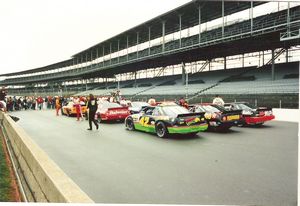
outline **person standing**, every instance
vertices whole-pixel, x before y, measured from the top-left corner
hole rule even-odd
[[[220,105],[220,106],[224,106],[225,103],[222,98],[218,95],[217,94],[213,100],[213,104]]]
[[[6,100],[7,90],[6,92],[5,87],[2,87],[2,88],[0,92],[0,101],[3,106],[3,111],[6,112],[7,111],[6,107],[6,103],[5,98]]]
[[[150,104],[152,106],[156,106],[156,101],[153,97],[150,97],[149,101],[148,99],[148,104]]]
[[[96,112],[98,108],[97,100],[95,98],[91,93],[89,96],[89,100],[87,106],[88,112],[89,128],[86,130],[92,130],[92,121],[95,125],[97,130],[98,130],[99,126],[96,120],[95,119]]]
[[[81,111],[80,97],[74,97],[73,101],[74,103],[74,107],[75,105],[76,111],[77,121],[81,120],[80,119],[81,117],[83,121],[83,119]]]
[[[60,97],[56,96],[55,101],[56,115],[57,116],[59,116],[59,111],[61,108],[61,104]]]

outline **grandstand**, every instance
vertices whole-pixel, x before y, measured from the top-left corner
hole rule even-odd
[[[281,2],[284,7],[273,10],[268,13],[257,14],[255,10],[278,2],[240,1],[206,1],[194,0],[184,5],[141,24],[76,54],[67,60],[39,68],[13,73],[1,74],[2,80],[0,85],[8,87],[10,95],[86,95],[90,93],[97,95],[108,95],[118,88],[126,98],[135,99],[146,99],[153,95],[159,100],[172,100],[184,96],[192,103],[204,101],[210,101],[215,94],[221,94],[226,101],[239,101],[243,100],[274,107],[299,108],[299,79],[300,3]],[[241,12],[246,13],[246,19],[239,16]],[[240,65],[231,67],[230,62]],[[215,20],[220,23],[212,24]],[[233,21],[226,21],[233,17]]]

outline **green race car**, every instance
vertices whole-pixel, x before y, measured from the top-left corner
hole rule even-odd
[[[198,132],[207,130],[208,125],[204,117],[204,113],[193,113],[181,106],[172,104],[168,105],[162,104],[158,106],[149,106],[144,108],[140,113],[136,114],[129,115],[125,120],[125,125],[128,130],[138,130],[152,133],[156,133],[158,137],[164,138],[171,134],[185,134],[196,135]]]

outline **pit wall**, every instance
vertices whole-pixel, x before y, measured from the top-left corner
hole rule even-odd
[[[300,110],[298,109],[281,109],[273,108],[273,113],[275,116],[275,120],[281,121],[294,122],[299,122],[300,118]]]
[[[94,203],[60,168],[39,148],[20,126],[15,123],[7,114],[0,112],[1,131],[2,130],[1,136],[3,135],[7,138],[8,146],[11,151],[12,158],[15,164],[17,172],[24,190],[25,195],[28,202],[41,202],[64,203]]]

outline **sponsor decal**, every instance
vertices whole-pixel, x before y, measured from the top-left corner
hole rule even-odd
[[[197,116],[197,118],[193,118],[189,119],[191,121],[186,121],[186,124],[189,126],[192,124],[199,122],[200,122],[200,120]]]
[[[205,113],[204,117],[207,119],[211,119],[212,118],[212,114],[209,113]]]
[[[148,117],[141,117],[140,121],[138,122],[143,126],[148,126],[148,125],[150,118]]]
[[[110,110],[109,113],[111,115],[123,114],[127,114],[128,112],[125,110],[118,110],[116,111]]]
[[[236,120],[240,119],[240,116],[238,115],[230,115],[232,116],[227,116],[227,120],[229,121],[232,120]]]

